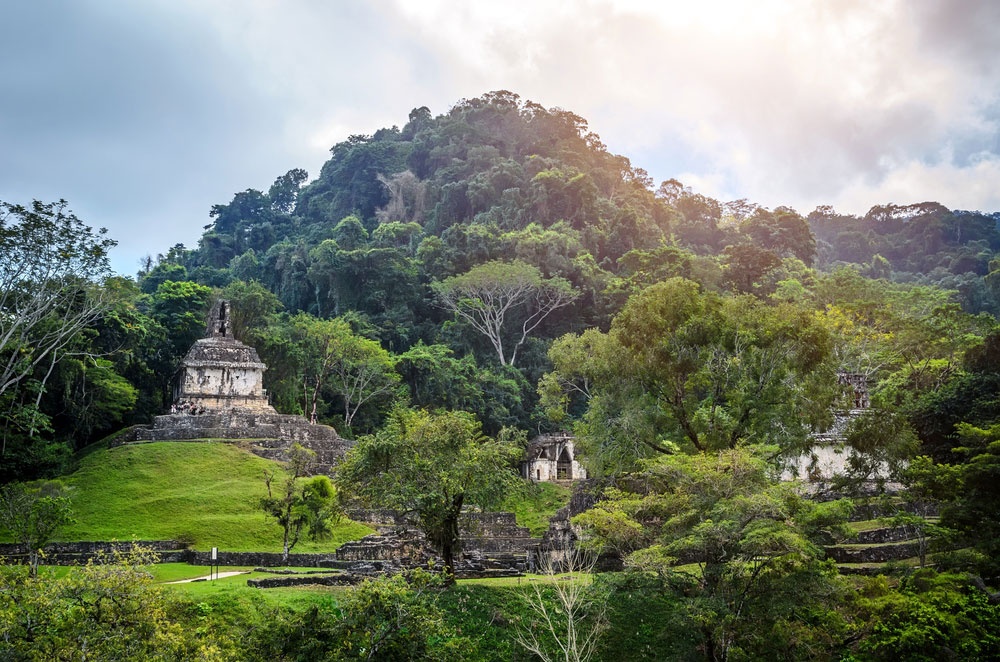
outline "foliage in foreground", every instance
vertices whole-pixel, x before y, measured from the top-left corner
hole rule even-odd
[[[257,632],[252,645],[252,659],[271,660],[382,660],[389,661],[470,659],[473,648],[471,642],[449,623],[438,599],[443,584],[441,576],[418,570],[403,575],[370,579],[339,596],[336,609],[329,603],[311,606],[303,613],[280,613],[271,626]]]
[[[690,628],[700,636],[699,646],[709,660],[724,660],[750,656],[765,642],[785,641],[790,651],[815,644],[789,632],[804,611],[820,608],[838,598],[836,569],[822,561],[823,552],[814,538],[821,531],[836,526],[849,512],[843,503],[814,505],[797,494],[792,484],[776,482],[761,452],[740,447],[715,454],[665,456],[646,462],[642,470],[619,480],[620,489],[609,489],[606,500],[572,520],[589,532],[591,546],[623,555],[628,568],[658,574],[665,588],[684,604]]]
[[[101,558],[61,577],[47,576],[33,577],[21,566],[0,566],[0,659],[16,662],[32,660],[199,660],[217,659],[218,650],[212,645],[205,645],[169,616],[167,599],[161,589],[153,584],[145,566],[156,561],[155,556],[138,547],[126,554],[116,553],[112,558]]]
[[[311,660],[467,660],[502,661],[535,659],[517,641],[518,633],[539,625],[537,604],[560,618],[564,604],[556,587],[580,588],[582,598],[599,597],[606,608],[607,625],[592,660],[712,660],[692,619],[696,614],[674,583],[646,572],[606,573],[588,579],[541,581],[536,576],[501,582],[461,582],[445,590],[438,577],[421,571],[405,576],[373,578],[355,588],[326,590],[300,589],[293,599],[269,600],[257,589],[224,582],[213,592],[190,593],[154,585],[147,569],[152,557],[140,550],[65,572],[44,571],[32,579],[23,566],[0,566],[0,660],[148,659],[153,660],[229,660],[245,662],[286,662]],[[751,614],[759,631],[728,651],[730,660],[900,660],[995,659],[1000,653],[1000,641],[995,632],[1000,606],[963,575],[922,570],[903,578],[899,585],[885,578],[838,579],[843,599],[791,593],[786,600],[796,603],[784,618],[765,628],[769,614]],[[776,588],[794,588],[799,581]]]

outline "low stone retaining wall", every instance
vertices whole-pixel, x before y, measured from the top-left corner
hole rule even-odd
[[[463,536],[462,541],[463,549],[474,550],[492,554],[499,554],[503,553],[524,555],[529,548],[533,548],[541,543],[543,539],[530,537],[476,538],[467,538]]]
[[[349,564],[336,558],[335,553],[290,553],[286,563],[282,558],[282,553],[254,552],[231,552],[219,551],[215,564],[222,566],[243,566],[276,567],[288,566],[335,569],[347,568]],[[210,552],[188,550],[185,561],[194,565],[209,565],[213,563]]]
[[[386,509],[350,509],[346,511],[347,516],[353,521],[375,526],[406,526],[408,523],[403,515],[397,511]]]
[[[415,533],[392,533],[383,536],[377,535],[370,535],[358,540],[344,543],[336,552],[336,560],[355,562],[360,561],[393,561],[412,566],[423,566],[433,557],[433,551],[427,546],[426,541],[423,537]]]
[[[221,566],[246,566],[277,567],[288,566],[330,569],[345,569],[351,566],[350,561],[338,560],[334,553],[291,553],[287,562],[283,561],[281,553],[257,552],[235,552],[219,551],[214,563]],[[115,551],[126,553],[132,548],[133,542],[92,542],[52,543],[45,548],[44,563],[54,565],[81,565],[92,559],[103,556],[110,558]],[[160,563],[186,563],[205,566],[213,564],[210,551],[189,550],[183,543],[176,541],[140,541],[134,544],[151,549],[158,555]],[[22,546],[13,544],[0,544],[0,557],[9,563],[25,563],[28,556]]]
[[[336,559],[350,563],[351,572],[367,572],[361,569],[366,566],[383,566],[372,571],[381,573],[387,569],[407,569],[426,566],[433,564],[439,567],[443,564],[442,560],[427,543],[426,538],[417,531],[398,531],[385,535],[370,535],[360,540],[346,543],[337,550]],[[528,546],[539,543],[539,539],[524,538],[511,541],[486,539],[464,542],[465,551],[459,554],[455,561],[455,573],[460,577],[515,576],[526,571],[528,564]]]
[[[302,416],[265,413],[235,408],[220,412],[215,411],[199,414],[178,413],[156,416],[151,426],[134,426],[125,433],[117,435],[109,442],[109,448],[130,443],[142,443],[156,441],[179,441],[202,442],[208,440],[240,444],[258,456],[277,461],[288,461],[287,452],[295,442],[317,454],[311,473],[330,475],[354,442],[340,437],[333,427],[311,423]]]
[[[127,553],[135,545],[153,550],[159,557],[161,563],[176,562],[185,562],[189,552],[183,543],[171,540],[139,540],[126,542],[118,541],[111,542],[99,541],[59,542],[48,544],[44,550],[44,563],[52,565],[81,565],[92,559],[102,557],[111,558],[115,552]],[[26,563],[28,555],[23,546],[18,544],[0,544],[0,557],[9,563]]]
[[[235,409],[222,412],[213,412],[201,414],[170,414],[155,416],[153,426],[135,429],[134,440],[159,440],[163,441],[204,438],[223,438],[240,439],[271,438],[289,441],[325,440],[330,441],[347,441],[340,438],[335,429],[329,426],[312,424],[301,416],[252,412]]]
[[[460,518],[460,529],[463,540],[473,541],[491,538],[531,538],[528,528],[517,525],[515,513],[502,511],[481,513],[475,512],[462,514]],[[416,528],[413,522],[408,521],[406,517],[397,511],[385,509],[351,509],[346,512],[347,516],[354,521],[381,528],[395,527]]]
[[[365,578],[363,576],[350,574],[338,574],[334,575],[305,575],[251,579],[247,580],[248,586],[265,589],[270,588],[300,586],[308,585],[339,586],[356,585]]]
[[[849,541],[864,544],[881,544],[886,543],[899,542],[912,539],[916,537],[916,532],[912,526],[898,526],[896,527],[886,527],[857,532],[856,535]]]
[[[919,554],[919,543],[915,542],[883,545],[869,547],[859,547],[835,546],[825,548],[827,555],[838,563],[882,563],[914,557]]]

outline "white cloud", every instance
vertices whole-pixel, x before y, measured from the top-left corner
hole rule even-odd
[[[940,19],[933,11],[913,11],[911,2],[788,3],[516,2],[502,4],[398,3],[400,19],[450,66],[475,79],[501,83],[527,97],[573,110],[587,118],[612,149],[641,154],[650,160],[631,159],[663,179],[682,170],[701,171],[698,177],[729,183],[730,194],[780,204],[794,199],[812,205],[849,198],[858,201],[862,191],[873,197],[899,188],[897,169],[907,172],[921,162],[930,171],[944,169],[974,181],[983,169],[961,166],[969,151],[996,145],[996,68],[962,65],[978,53],[951,49],[951,41],[940,44],[930,22]],[[979,207],[988,203],[983,186],[961,186]],[[681,144],[684,154],[655,155],[656,144],[675,150]],[[963,22],[953,36],[958,40],[971,26]],[[951,161],[940,162],[943,147],[952,154]]]
[[[835,205],[836,209],[863,215],[872,205],[872,199],[884,203],[907,204],[926,201],[936,201],[952,209],[962,209],[986,211],[1000,211],[1000,188],[996,184],[1000,179],[1000,158],[992,156],[982,158],[968,167],[960,168],[946,162],[931,164],[914,161],[899,165],[888,173],[884,179],[874,186],[858,181],[852,182],[841,191]]]

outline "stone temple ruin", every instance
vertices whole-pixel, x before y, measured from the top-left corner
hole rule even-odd
[[[239,409],[251,412],[270,414],[277,413],[268,401],[263,385],[263,377],[266,367],[254,349],[235,339],[230,322],[230,305],[228,301],[221,301],[214,307],[210,317],[207,336],[195,342],[184,358],[174,390],[174,403],[171,408],[171,413],[182,411],[206,412]]]
[[[211,312],[206,337],[195,342],[183,360],[176,379],[170,413],[155,417],[152,426],[136,429],[131,439],[124,441],[243,440],[253,453],[269,459],[286,460],[288,451],[295,442],[315,452],[317,457],[313,472],[330,473],[353,443],[340,437],[332,426],[312,424],[302,416],[278,414],[269,403],[263,384],[263,376],[266,368],[255,349],[233,337],[229,301],[219,301]]]
[[[837,376],[839,385],[844,388],[845,405],[833,412],[834,421],[831,427],[824,432],[812,435],[813,446],[809,451],[791,461],[782,476],[785,479],[801,479],[813,484],[820,485],[832,479],[835,474],[843,474],[846,469],[846,463],[851,451],[846,446],[845,441],[848,425],[870,408],[869,386],[867,376],[861,373],[840,372]]]
[[[522,475],[525,479],[535,482],[551,481],[555,482],[580,480],[588,478],[586,471],[576,459],[573,436],[567,433],[553,433],[539,436],[532,440],[526,451],[526,460],[521,464]]]

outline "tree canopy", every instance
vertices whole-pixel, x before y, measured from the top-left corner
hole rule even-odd
[[[568,282],[560,278],[543,278],[537,268],[519,261],[509,263],[491,262],[480,265],[463,274],[451,277],[437,284],[435,290],[441,305],[455,313],[487,338],[496,352],[501,364],[514,365],[518,351],[530,335],[550,313],[573,302],[578,295]],[[516,327],[512,333],[508,327],[512,325]]]
[[[438,412],[396,410],[384,429],[373,435],[361,438],[338,469],[338,485],[347,493],[367,503],[411,514],[432,545],[441,553],[447,571],[453,575],[455,556],[460,549],[459,520],[464,507],[490,508],[499,505],[518,480],[512,465],[520,456],[521,448],[506,430],[496,440],[484,436],[476,419],[465,412]]]

